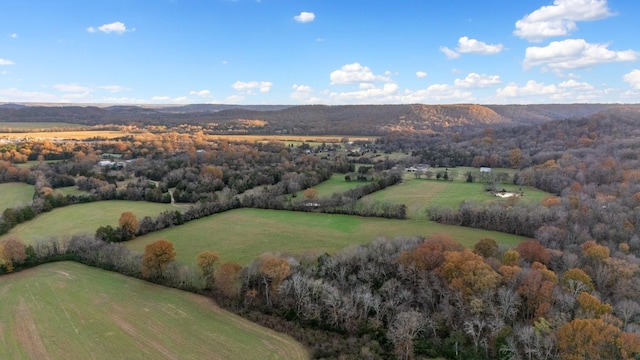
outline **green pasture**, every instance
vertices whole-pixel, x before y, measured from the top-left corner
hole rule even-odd
[[[385,201],[396,204],[405,204],[407,208],[407,213],[410,218],[424,218],[426,214],[426,209],[432,207],[449,207],[455,209],[465,200],[469,200],[480,203],[488,203],[494,201],[523,201],[533,203],[537,203],[550,194],[534,188],[509,184],[496,184],[497,189],[512,192],[520,192],[520,188],[524,195],[515,200],[507,198],[500,198],[485,190],[485,183],[476,182],[470,183],[459,180],[452,181],[419,179],[412,177],[405,177],[402,183],[387,188],[365,197],[360,201],[366,201],[370,200]]]
[[[0,185],[0,212],[7,208],[11,208],[19,206],[28,204],[33,198],[34,193],[34,189],[33,185],[29,185],[24,183],[4,183]]]
[[[9,236],[15,236],[26,244],[32,244],[40,239],[47,239],[55,237],[62,241],[67,241],[73,234],[82,233],[94,234],[98,227],[108,225],[117,226],[121,213],[127,211],[133,212],[140,220],[145,216],[154,217],[165,210],[173,210],[177,209],[169,204],[152,203],[139,201],[110,200],[79,204],[54,209],[49,212],[41,214],[34,219],[17,225],[7,234],[0,238],[0,240]]]
[[[356,181],[357,180],[347,181],[345,179],[346,174],[334,174],[330,179],[323,182],[313,187],[318,193],[318,198],[327,197],[331,197],[335,193],[340,193],[361,186],[368,184],[368,182]],[[300,199],[304,198],[304,190],[302,190],[297,193],[297,197]]]
[[[209,298],[161,286],[71,262],[58,262],[0,277],[0,359],[306,359],[310,356],[304,347],[289,337],[259,326],[220,308]]]
[[[325,252],[332,253],[350,246],[369,243],[379,237],[393,238],[401,236],[411,237],[416,236],[427,237],[434,234],[446,233],[465,245],[471,247],[479,240],[486,237],[495,239],[499,244],[512,246],[524,239],[522,237],[498,232],[439,224],[429,221],[397,220],[340,215],[254,209],[237,209],[193,221],[183,225],[148,234],[125,243],[127,247],[135,251],[143,252],[146,245],[162,238],[172,242],[177,254],[177,261],[184,264],[192,264],[199,253],[206,250],[218,251],[223,261],[234,261],[245,265],[263,253],[320,254]]]

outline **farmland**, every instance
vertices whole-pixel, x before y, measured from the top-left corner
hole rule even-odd
[[[59,348],[77,349],[70,357],[137,357],[175,357],[214,358],[257,357],[252,350],[279,358],[306,356],[321,358],[496,358],[506,350],[516,358],[526,358],[531,345],[555,358],[569,342],[559,338],[580,334],[582,321],[613,334],[604,346],[617,354],[594,354],[591,358],[624,358],[640,354],[637,310],[640,243],[640,173],[637,169],[637,111],[621,109],[619,113],[518,127],[446,132],[396,132],[376,138],[345,138],[339,135],[296,136],[300,134],[324,134],[308,126],[272,132],[289,136],[268,135],[267,121],[256,136],[216,136],[215,132],[249,133],[232,122],[199,124],[108,125],[102,128],[121,129],[132,136],[113,140],[104,137],[83,141],[48,141],[24,139],[3,144],[0,193],[5,209],[0,220],[0,273],[10,275],[0,278],[0,358],[60,358]],[[290,335],[306,346],[308,353],[261,338],[252,346],[252,335],[238,334],[233,318],[212,319],[172,299],[168,287],[204,294],[228,309],[251,320]],[[121,273],[116,276],[72,263],[38,264],[66,260]],[[544,343],[533,344],[523,336],[544,331]],[[197,305],[210,300],[186,294]],[[58,238],[65,246],[37,241]],[[205,343],[205,337],[221,352],[213,352]],[[182,317],[200,334],[193,336]],[[116,109],[124,118],[131,109]],[[257,336],[272,336],[257,327]],[[219,309],[205,306],[215,317]],[[87,234],[69,241],[71,234]]]
[[[147,359],[151,358],[236,359],[304,359],[308,357],[306,350],[291,338],[259,326],[221,309],[207,298],[70,262],[60,262],[39,267],[3,277],[0,283],[0,359],[30,358],[35,359]]]
[[[403,183],[388,188],[365,197],[364,202],[368,199],[403,204],[407,205],[407,213],[410,218],[424,218],[426,210],[431,207],[449,207],[455,209],[465,200],[481,203],[514,201],[507,198],[500,198],[485,190],[486,184],[476,182],[468,183],[460,180],[452,181],[417,179],[405,178]],[[509,192],[525,194],[516,200],[530,203],[537,203],[550,194],[532,187],[497,184],[498,189]]]
[[[208,250],[218,252],[224,261],[234,261],[245,265],[263,253],[313,254],[334,253],[344,248],[368,243],[379,237],[393,238],[400,236],[412,237],[417,236],[427,237],[434,234],[446,233],[465,245],[471,247],[479,240],[486,237],[495,239],[499,243],[509,246],[513,246],[524,238],[518,236],[483,230],[444,225],[426,221],[397,220],[337,215],[254,209],[239,209],[211,216],[140,237],[126,243],[131,250],[143,252],[146,245],[158,239],[165,239],[173,242],[177,255],[177,261],[186,264],[192,264],[199,253]]]
[[[130,211],[140,218],[147,216],[153,217],[166,210],[176,210],[171,205],[167,204],[113,200],[73,205],[56,209],[40,215],[35,219],[18,225],[3,237],[14,236],[27,244],[32,244],[38,240],[54,237],[66,242],[72,235],[78,233],[94,234],[98,227],[108,225],[116,226],[122,212]]]
[[[34,191],[34,186],[22,183],[5,183],[0,185],[0,209],[4,209],[17,206],[25,205],[31,201],[33,197]]]

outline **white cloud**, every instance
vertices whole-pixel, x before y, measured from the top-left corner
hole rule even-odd
[[[429,103],[433,104],[440,103],[449,103],[472,102],[476,100],[471,92],[459,89],[447,84],[433,84],[426,88],[416,91],[405,90],[405,94],[401,98],[401,103]]]
[[[17,33],[12,33],[8,35],[9,37],[14,38],[14,39],[18,37]]]
[[[440,46],[440,51],[444,53],[448,59],[455,59],[460,57],[464,53],[469,53],[483,55],[492,55],[500,53],[503,49],[503,44],[488,44],[484,42],[475,39],[471,39],[467,36],[463,36],[458,39],[458,44],[457,49],[453,50],[445,46]]]
[[[173,98],[168,96],[154,96],[150,99],[154,102],[159,103],[169,104],[182,103],[188,103],[189,101],[188,97],[184,96],[177,97]]]
[[[525,58],[523,64],[526,69],[535,66],[543,66],[544,69],[553,69],[557,70],[568,69],[583,68],[606,63],[637,60],[639,53],[633,50],[619,51],[614,51],[607,49],[608,44],[592,44],[587,42],[583,39],[567,39],[567,40],[551,42],[548,46],[542,47],[530,47],[526,49]]]
[[[331,85],[340,84],[356,84],[361,83],[384,82],[390,82],[391,80],[388,76],[376,75],[367,66],[363,66],[357,62],[355,63],[349,64],[342,66],[340,70],[333,71],[330,75]]]
[[[204,89],[205,90],[195,91],[190,91],[189,95],[195,95],[201,97],[210,97],[211,93],[210,90]]]
[[[416,73],[416,77],[420,78],[424,78],[428,76],[428,74],[426,72],[422,71],[417,71]]]
[[[471,39],[465,36],[459,38],[457,50],[458,53],[471,53],[483,55],[490,55],[497,54],[501,52],[503,48],[503,44],[497,44],[491,45],[475,39]]]
[[[594,88],[593,86],[588,83],[584,82],[579,82],[573,79],[572,79],[565,81],[558,84],[558,87],[562,89],[581,90],[587,91],[588,90],[593,90]]]
[[[0,66],[5,65],[14,65],[14,62],[13,61],[1,58],[0,59]]]
[[[531,41],[538,42],[549,37],[566,35],[577,28],[576,22],[581,21],[592,21],[608,17],[613,15],[609,10],[607,6],[607,0],[555,0],[553,5],[544,6],[532,12],[516,22],[516,29],[513,33],[517,36]]]
[[[455,59],[460,57],[460,54],[457,52],[445,46],[442,46],[438,49],[440,49],[440,51],[444,53],[447,58],[451,59]]]
[[[248,94],[253,94],[253,91],[257,89],[261,92],[265,93],[270,91],[270,90],[273,85],[271,82],[263,81],[257,82],[259,81],[250,81],[248,82],[236,81],[232,86],[236,91],[245,92]]]
[[[623,78],[624,81],[630,84],[633,88],[638,89],[640,90],[640,71],[639,69],[635,69],[629,73],[624,75]]]
[[[290,94],[290,98],[299,102],[304,103],[319,103],[323,101],[320,98],[313,96],[313,90],[310,86],[294,84],[291,89],[295,90]]]
[[[535,96],[548,95],[553,94],[557,92],[557,87],[554,85],[544,85],[544,83],[539,83],[534,80],[529,80],[526,85],[521,87],[514,83],[509,84],[503,88],[497,89],[496,93],[498,97],[504,97],[511,98],[520,97]]]
[[[15,88],[8,88],[6,89],[0,89],[0,102],[35,102],[56,101],[56,97],[51,94],[41,92],[37,92],[25,91]]]
[[[459,88],[484,88],[499,84],[501,83],[500,76],[496,75],[490,75],[473,73],[469,73],[464,79],[457,79],[454,81],[454,85]]]
[[[52,85],[54,86],[52,87],[61,92],[72,92],[76,93],[85,92],[91,92],[90,88],[73,83],[70,84],[60,84]]]
[[[128,90],[130,90],[126,88],[118,85],[107,85],[103,86],[98,86],[99,89],[105,90],[111,93],[116,93]]]
[[[333,92],[329,94],[331,101],[335,103],[344,104],[357,103],[361,104],[374,103],[380,104],[387,103],[394,103],[398,102],[397,95],[399,87],[396,83],[387,83],[380,87],[376,87],[376,86],[364,88],[356,91],[346,92]]]
[[[93,27],[91,27],[87,28],[87,32],[94,33],[98,31],[108,34],[111,33],[122,34],[128,31],[135,31],[135,29],[133,29],[129,30],[124,23],[118,21],[111,23],[102,25],[97,28]]]
[[[314,21],[315,17],[315,14],[312,12],[306,12],[302,11],[299,15],[294,16],[293,19],[298,22],[305,23]]]

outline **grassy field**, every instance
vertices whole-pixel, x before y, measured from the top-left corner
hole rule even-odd
[[[452,181],[417,179],[406,176],[403,182],[362,198],[363,202],[372,199],[399,204],[405,204],[407,208],[407,213],[410,218],[419,218],[425,216],[427,208],[441,206],[456,208],[465,200],[470,200],[480,203],[486,203],[494,201],[514,201],[507,198],[497,197],[485,190],[485,184],[477,182],[469,183],[460,180]],[[517,201],[537,203],[550,194],[540,190],[530,187],[502,184],[498,184],[497,189],[518,192],[521,188],[524,196],[519,197]]]
[[[177,261],[184,264],[192,264],[199,253],[206,250],[218,251],[223,261],[235,261],[241,264],[247,264],[258,256],[266,252],[299,254],[308,253],[320,254],[325,252],[332,253],[350,246],[369,243],[379,237],[394,238],[400,236],[427,236],[439,233],[447,233],[465,245],[472,246],[483,237],[494,238],[498,243],[511,246],[524,239],[518,236],[497,232],[453,226],[443,225],[427,221],[396,220],[350,216],[255,209],[239,209],[214,215],[140,237],[125,243],[127,247],[133,250],[143,252],[146,245],[159,239],[165,239],[173,243],[177,254]]]
[[[9,236],[16,236],[26,244],[32,244],[39,239],[45,239],[56,237],[63,241],[68,240],[74,233],[85,233],[94,234],[98,227],[108,225],[117,226],[121,213],[125,211],[132,211],[140,220],[145,216],[154,217],[164,211],[177,209],[169,204],[162,204],[137,201],[128,201],[112,200],[72,205],[56,209],[40,215],[34,219],[18,225],[7,234],[0,238],[0,240]]]
[[[52,140],[83,140],[94,137],[109,138],[109,139],[129,135],[129,133],[121,131],[101,130],[87,130],[85,131],[80,130],[76,131],[64,131],[58,132],[44,131],[22,132],[0,132],[0,138],[6,138],[10,139],[30,137],[30,138]]]
[[[369,182],[349,181],[350,182],[345,181],[345,174],[334,174],[330,179],[319,184],[313,187],[318,193],[318,197],[329,197],[335,193],[339,193],[361,186],[365,185]],[[304,190],[302,190],[297,193],[297,195],[300,199],[304,197]]]
[[[7,208],[10,208],[22,205],[26,205],[28,203],[33,199],[34,191],[34,186],[23,183],[4,183],[0,185],[0,212]]]
[[[0,359],[306,359],[310,356],[304,347],[289,337],[259,326],[220,308],[208,298],[160,286],[71,262],[62,262],[44,265],[0,278]]]

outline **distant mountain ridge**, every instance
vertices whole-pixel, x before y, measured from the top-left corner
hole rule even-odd
[[[638,108],[640,105],[602,104],[494,105],[463,104],[447,105],[342,105],[338,106],[316,105],[291,106],[287,105],[245,105],[199,104],[179,106],[151,106],[119,105],[103,107],[91,106],[29,106],[25,104],[0,104],[0,122],[64,122],[87,125],[108,124],[164,125],[173,126],[182,124],[199,125],[215,133],[299,134],[383,135],[393,131],[420,132],[438,132],[450,130],[513,126],[527,124],[531,125],[555,120],[588,117],[603,111],[622,111],[626,108]]]

